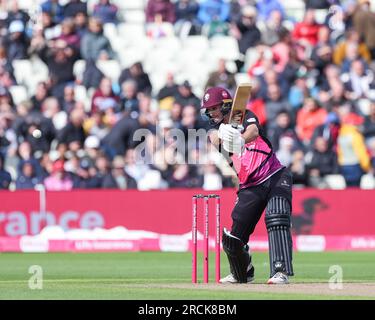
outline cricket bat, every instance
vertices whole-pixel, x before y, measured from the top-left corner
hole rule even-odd
[[[230,124],[235,128],[242,126],[242,122],[243,123],[246,110],[246,106],[250,97],[251,91],[251,85],[247,83],[242,83],[237,87],[233,102],[231,111],[229,119],[229,124]]]

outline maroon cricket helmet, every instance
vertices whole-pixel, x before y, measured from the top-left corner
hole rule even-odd
[[[207,109],[220,105],[220,107],[224,103],[232,102],[232,98],[230,93],[225,89],[220,87],[213,87],[208,89],[207,89],[203,97],[201,104],[201,108],[203,109]]]

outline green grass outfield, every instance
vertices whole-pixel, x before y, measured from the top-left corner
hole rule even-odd
[[[294,253],[295,276],[289,286],[268,286],[264,285],[268,277],[269,267],[267,253],[254,253],[253,257],[256,273],[256,284],[227,285],[213,284],[214,270],[214,254],[210,258],[210,270],[211,284],[191,285],[191,253],[137,252],[139,253],[88,253],[84,254],[66,253],[44,253],[36,254],[0,253],[0,299],[348,299],[375,299],[375,252]],[[32,275],[28,273],[31,265],[40,265],[43,269],[43,290],[31,290],[28,285],[29,279]],[[329,288],[328,281],[333,274],[328,273],[331,265],[339,265],[343,271],[343,290],[333,290]],[[222,255],[222,276],[229,272],[226,257]],[[200,263],[200,280],[202,266]]]

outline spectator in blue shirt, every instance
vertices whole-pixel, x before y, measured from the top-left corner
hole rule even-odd
[[[117,16],[118,9],[116,5],[110,3],[110,0],[100,0],[98,4],[95,5],[93,12],[93,16],[99,18],[103,24],[110,23],[117,24],[118,21]]]
[[[223,0],[205,0],[200,3],[198,14],[198,18],[202,24],[210,23],[214,21],[219,21],[224,22],[228,20],[229,19],[230,7],[228,2]]]
[[[263,0],[257,2],[256,6],[258,10],[258,17],[263,20],[267,20],[272,11],[277,10],[278,12],[279,10],[282,15],[283,19],[285,18],[285,11],[283,7],[280,3],[279,0]]]
[[[87,3],[80,0],[70,0],[64,7],[64,15],[66,18],[69,17],[73,18],[76,17],[77,14],[82,13],[85,15],[87,15]]]
[[[42,182],[42,181],[41,177],[36,174],[36,171],[32,162],[30,161],[25,161],[23,164],[21,173],[18,177],[16,181],[16,189],[34,189],[34,187],[38,184]]]
[[[64,18],[64,8],[63,6],[59,4],[59,0],[48,0],[41,4],[42,12],[48,12],[52,17],[54,23],[60,23]]]

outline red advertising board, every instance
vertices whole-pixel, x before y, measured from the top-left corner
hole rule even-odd
[[[184,234],[191,231],[191,196],[202,192],[202,190],[183,190],[147,191],[95,190],[76,190],[68,192],[46,192],[46,216],[41,214],[39,204],[39,193],[35,191],[0,192],[0,237],[13,237],[38,234],[45,225],[61,225],[64,229],[85,228],[112,228],[118,226],[123,226],[131,230],[140,230],[151,231],[163,234]],[[375,207],[375,190],[348,189],[343,191],[305,189],[294,191],[293,206],[293,234],[338,236],[353,235],[375,235],[375,217],[373,208]],[[221,197],[221,206],[222,226],[230,227],[230,214],[236,198],[235,189],[226,189],[218,192]],[[266,236],[266,232],[263,218],[262,217],[253,235],[258,236]],[[214,234],[214,202],[212,202],[212,223],[210,224],[211,234]],[[202,224],[199,220],[199,229],[202,230]]]

